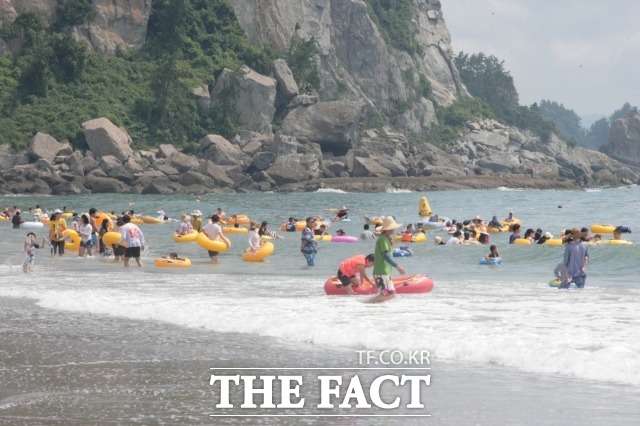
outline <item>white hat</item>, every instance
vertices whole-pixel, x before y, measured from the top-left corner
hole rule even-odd
[[[164,215],[165,214],[164,210],[160,210],[156,212],[159,214]]]
[[[547,232],[544,233],[544,237],[548,239],[552,239],[553,238],[553,234],[552,233],[547,231]]]
[[[189,214],[192,216],[202,216],[202,214],[200,210],[195,210]]]
[[[385,231],[386,230],[394,230],[402,226],[403,225],[402,223],[398,224],[392,216],[388,216],[384,217],[383,222],[381,226],[381,230]]]
[[[54,212],[54,214],[59,214],[63,213],[62,210],[58,209],[57,208]]]

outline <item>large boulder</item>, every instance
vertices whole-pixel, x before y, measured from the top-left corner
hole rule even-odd
[[[199,164],[198,160],[195,157],[187,155],[183,153],[176,151],[171,154],[167,160],[167,164],[177,169],[181,173],[185,172],[189,170],[194,170],[198,168]]]
[[[111,121],[106,118],[99,118],[93,120],[87,121],[82,124],[86,141],[95,156],[100,157],[110,155],[115,157],[121,162],[125,162],[129,157],[133,155],[133,151],[130,146],[132,140],[126,131],[114,125]]]
[[[28,154],[32,161],[36,161],[40,159],[45,159],[52,163],[60,150],[66,146],[60,143],[50,135],[38,132],[31,140],[28,147]]]
[[[211,94],[211,107],[228,108],[225,98],[236,82],[239,86],[233,100],[233,104],[240,115],[242,129],[263,133],[270,131],[275,112],[276,86],[276,80],[258,73],[245,66],[240,71],[239,79],[230,69],[224,69],[218,78]]]
[[[322,146],[323,151],[345,152],[353,147],[359,138],[359,124],[363,109],[363,104],[346,101],[336,101],[332,102],[321,102],[305,107],[298,107],[290,111],[282,123],[282,134],[295,136],[297,140],[303,143],[316,143]]]
[[[216,164],[209,160],[202,160],[198,169],[198,172],[209,177],[213,179],[214,184],[220,187],[226,187],[231,188],[236,184],[227,174],[223,167]]]
[[[124,193],[128,192],[128,187],[122,182],[115,178],[107,177],[89,176],[86,180],[86,186],[94,193]]]
[[[300,154],[292,154],[285,156],[278,156],[275,161],[266,172],[278,185],[289,183],[298,182],[319,177],[321,175],[319,161],[317,157]]]
[[[223,137],[218,135],[207,135],[199,141],[198,154],[218,165],[244,165],[248,160],[247,156],[237,147]]]
[[[105,172],[107,176],[123,182],[128,185],[132,183],[133,177],[130,171],[125,168],[124,165],[113,156],[108,155],[101,158],[99,162],[100,168]]]

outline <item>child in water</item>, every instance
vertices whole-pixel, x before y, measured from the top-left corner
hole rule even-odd
[[[485,260],[489,263],[494,262],[499,259],[500,259],[500,257],[497,246],[494,244],[490,246],[490,252],[486,257],[485,255]]]
[[[25,240],[24,244],[24,248],[25,256],[22,266],[24,273],[32,272],[34,268],[35,260],[35,250],[45,245],[46,241],[44,238],[41,245],[36,243],[36,236],[34,232],[29,232]]]

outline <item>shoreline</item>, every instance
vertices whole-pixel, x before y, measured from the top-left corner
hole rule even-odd
[[[221,333],[181,327],[155,321],[143,321],[100,315],[51,310],[38,307],[33,300],[0,298],[4,338],[0,353],[5,361],[0,373],[3,387],[0,391],[0,420],[9,423],[42,423],[57,422],[66,424],[107,423],[212,424],[212,413],[235,414],[246,413],[247,409],[215,410],[216,392],[209,384],[210,367],[319,367],[324,370],[317,374],[334,374],[336,369],[357,364],[356,349],[330,350],[312,344],[287,342],[281,339],[237,333]],[[424,410],[436,424],[588,424],[592,421],[628,425],[637,415],[636,403],[640,390],[633,386],[577,380],[565,377],[528,374],[491,365],[461,365],[435,360],[430,361],[432,381],[423,396]],[[229,418],[215,418],[217,424],[298,424],[301,418]],[[351,424],[401,425],[424,424],[424,419],[403,417],[373,418],[348,418]],[[292,412],[315,417],[304,417],[309,424],[327,421],[317,414],[352,414],[352,409],[320,410],[308,403],[303,410]],[[417,412],[404,408],[389,411],[395,415]],[[362,380],[372,379],[373,372],[364,372]],[[312,401],[319,395],[306,394]]]

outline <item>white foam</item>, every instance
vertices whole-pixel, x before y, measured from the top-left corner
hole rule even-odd
[[[338,189],[330,188],[320,188],[315,192],[322,193],[347,193],[346,191]]]
[[[582,291],[551,291],[546,287],[509,282],[494,283],[474,282],[437,283],[435,292],[428,295],[401,296],[391,303],[380,305],[363,304],[360,297],[328,297],[323,294],[321,282],[301,282],[299,277],[273,277],[204,275],[185,275],[178,283],[173,276],[140,273],[134,282],[117,283],[122,277],[114,277],[114,285],[102,282],[88,289],[87,283],[96,281],[98,276],[67,277],[66,281],[54,286],[50,278],[33,285],[33,277],[17,277],[15,284],[0,287],[0,296],[34,298],[43,308],[107,315],[134,319],[166,322],[186,327],[223,332],[246,333],[332,347],[377,350],[428,350],[437,359],[501,365],[532,373],[565,375],[584,379],[640,385],[640,340],[637,333],[640,320],[640,298],[637,289],[612,294],[598,288],[588,288]]]

